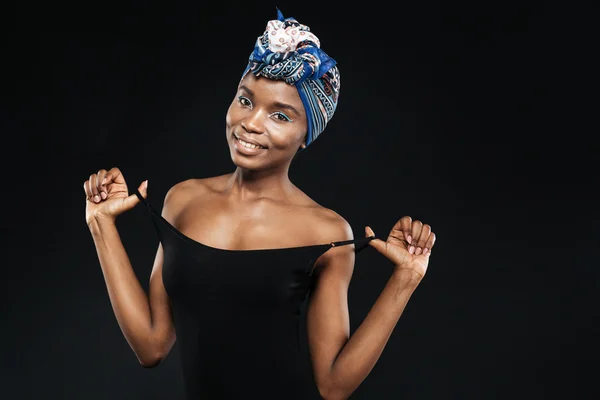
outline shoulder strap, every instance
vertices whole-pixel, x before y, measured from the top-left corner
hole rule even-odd
[[[367,244],[372,240],[376,238],[376,236],[368,236],[370,237],[366,237],[357,239],[341,241],[332,242],[330,245],[332,247],[336,247],[354,243],[355,245],[355,252],[359,252],[369,245]]]
[[[139,200],[144,203],[147,203],[146,199],[142,196],[138,189],[135,189],[135,193]]]
[[[160,214],[152,205],[149,201],[142,196],[138,189],[137,190],[136,188],[135,193],[138,198],[149,210],[155,214],[160,215]]]

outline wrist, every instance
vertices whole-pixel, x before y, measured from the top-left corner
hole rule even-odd
[[[87,223],[88,227],[92,233],[99,233],[107,227],[111,227],[115,225],[116,217],[99,215],[95,215],[88,219]]]
[[[399,281],[405,286],[416,288],[422,280],[423,276],[421,275],[413,269],[409,267],[402,265],[399,266],[395,266],[394,270],[392,275],[394,279]]]

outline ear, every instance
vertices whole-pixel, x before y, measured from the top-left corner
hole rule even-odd
[[[302,142],[302,143],[300,147],[301,149],[305,149],[306,148],[306,144],[307,136],[307,134],[308,136],[307,131],[303,137]]]

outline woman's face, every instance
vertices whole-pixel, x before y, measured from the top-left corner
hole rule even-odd
[[[304,146],[307,129],[307,122],[304,108],[296,87],[281,81],[258,77],[249,72],[240,83],[235,97],[228,110],[226,118],[226,133],[232,160],[237,166],[251,170],[264,170],[289,165],[299,148]]]

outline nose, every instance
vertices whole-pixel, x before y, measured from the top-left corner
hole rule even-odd
[[[241,123],[242,127],[249,133],[255,133],[262,134],[264,131],[264,121],[261,115],[261,112],[257,110],[246,117]]]

